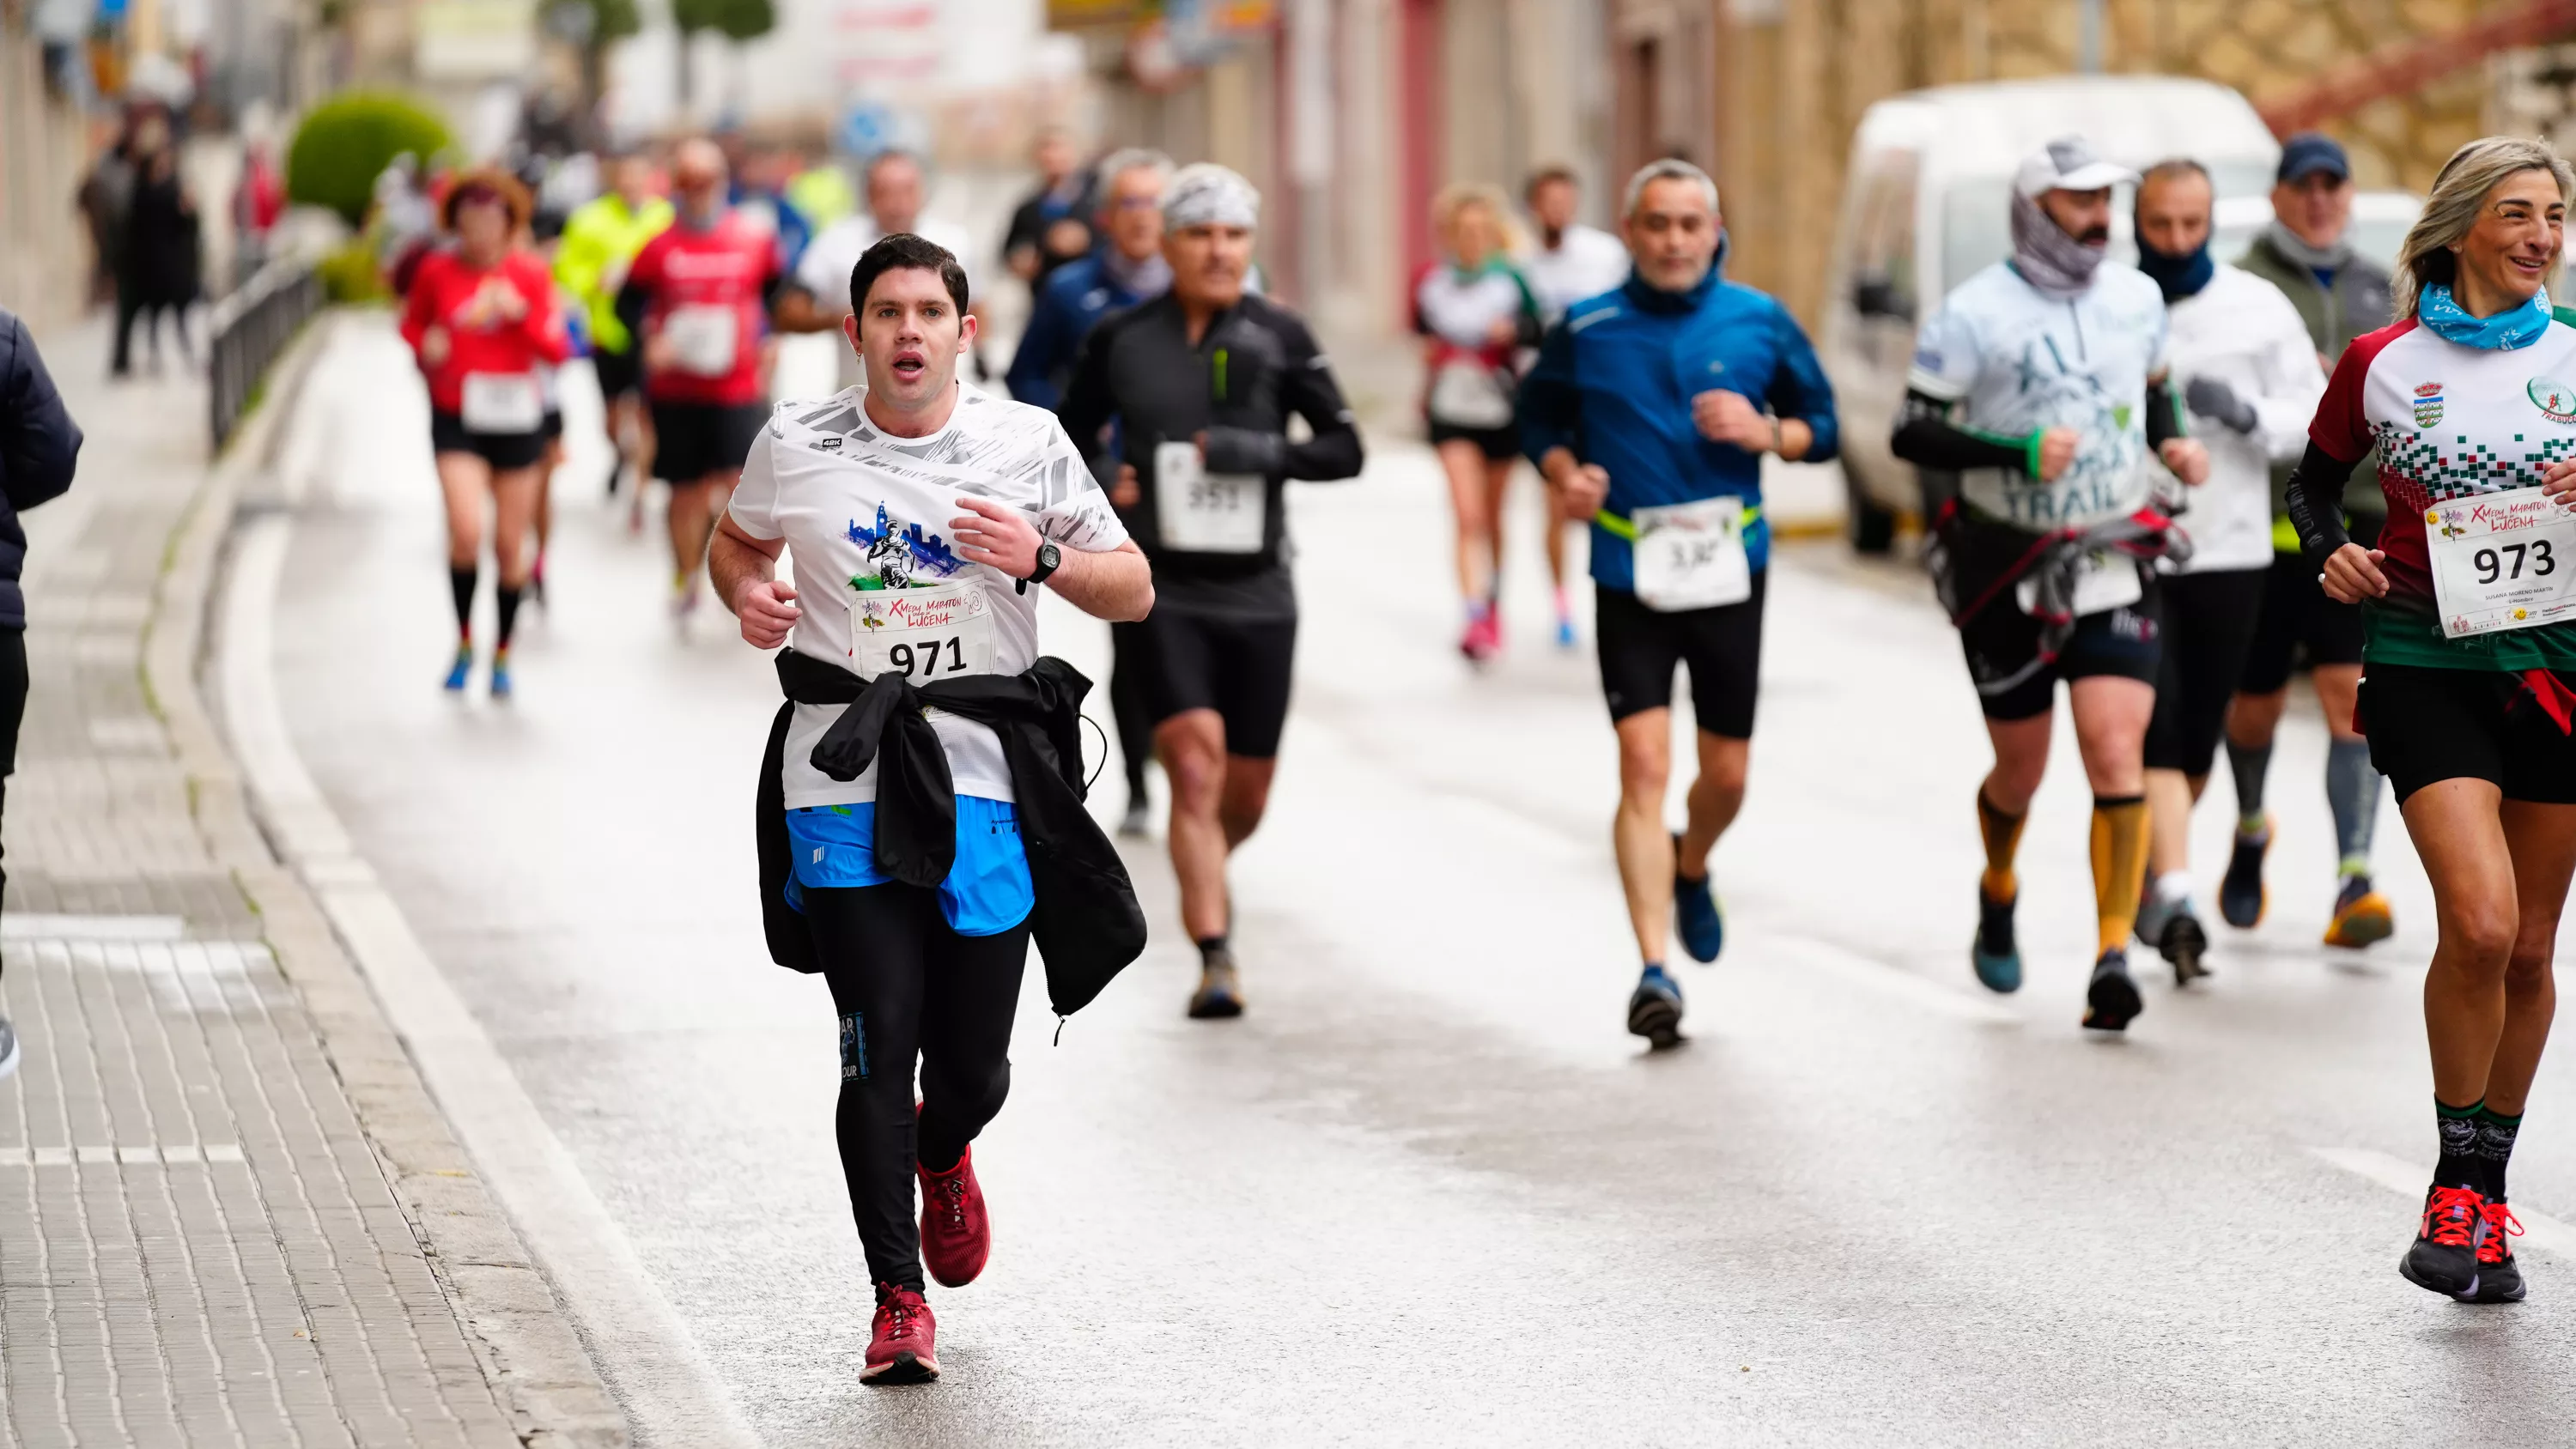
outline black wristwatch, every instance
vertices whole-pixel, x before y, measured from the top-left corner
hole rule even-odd
[[[1034,571],[1023,580],[1018,581],[1018,592],[1025,593],[1028,586],[1041,583],[1061,566],[1061,554],[1054,542],[1041,542],[1036,555],[1037,562]]]

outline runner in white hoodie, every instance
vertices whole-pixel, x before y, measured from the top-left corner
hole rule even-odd
[[[2174,160],[2146,171],[2137,192],[2135,218],[2141,268],[2161,286],[2168,306],[2169,352],[2176,388],[2211,459],[2208,481],[2192,492],[2180,522],[2194,545],[2183,564],[2165,563],[2163,652],[2156,703],[2145,746],[2146,788],[2151,818],[2147,884],[2134,930],[2141,941],[2158,949],[2184,984],[2201,974],[2207,935],[2193,910],[2188,863],[2188,816],[2209,778],[2229,702],[2254,635],[2272,557],[2269,474],[2271,461],[2298,457],[2326,380],[2298,311],[2272,283],[2233,266],[2214,263],[2209,252],[2213,192],[2206,170],[2190,160]]]

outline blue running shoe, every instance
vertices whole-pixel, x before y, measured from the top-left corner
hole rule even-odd
[[[2007,994],[2017,991],[2022,983],[2022,967],[2015,938],[2014,917],[2017,897],[1999,903],[1988,899],[1980,886],[1980,924],[1972,949],[1972,965],[1980,982],[1994,992]]]
[[[444,688],[450,693],[462,692],[466,688],[473,659],[473,652],[470,644],[460,644],[452,668],[444,683]]]
[[[492,660],[489,689],[490,697],[496,700],[508,700],[512,693],[512,680],[508,650],[504,649],[496,652]]]
[[[1682,994],[1679,987],[1660,966],[1647,966],[1629,1003],[1628,1028],[1630,1034],[1646,1038],[1655,1049],[1662,1050],[1677,1046],[1682,1039],[1678,1029],[1683,1012]]]
[[[1677,870],[1674,885],[1676,931],[1690,956],[1701,964],[1713,963],[1721,953],[1724,940],[1724,924],[1722,912],[1713,895],[1710,877],[1704,876],[1695,882],[1680,875]],[[1677,861],[1681,848],[1681,836],[1673,836]]]

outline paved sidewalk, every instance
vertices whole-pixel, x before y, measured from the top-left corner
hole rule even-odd
[[[180,552],[177,529],[206,478],[203,384],[183,374],[111,388],[103,380],[104,327],[95,323],[39,339],[88,440],[72,493],[28,516],[31,694],[5,817],[7,888],[0,924],[0,1002],[25,1042],[24,1068],[0,1092],[0,1440],[26,1445],[508,1445],[615,1442],[624,1432],[537,1278],[359,988],[246,828],[217,828],[240,811],[202,767],[212,736],[188,743],[197,708],[151,697],[155,591]],[[532,1324],[554,1351],[512,1361]]]

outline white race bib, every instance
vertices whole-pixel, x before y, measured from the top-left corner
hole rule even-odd
[[[925,588],[870,590],[851,596],[851,660],[856,673],[866,680],[891,671],[906,674],[915,685],[926,685],[946,678],[994,672],[995,638],[992,608],[980,581],[962,580]]]
[[[741,320],[733,307],[701,304],[676,307],[663,322],[663,334],[672,341],[679,369],[703,377],[722,377],[734,371]]]
[[[1253,475],[1208,474],[1195,442],[1179,441],[1159,443],[1154,453],[1158,532],[1163,546],[1178,551],[1225,554],[1253,554],[1261,552],[1265,540],[1266,494],[1264,479]]]
[[[1427,406],[1433,420],[1452,426],[1476,429],[1498,429],[1512,424],[1515,406],[1508,390],[1493,369],[1480,362],[1454,358],[1441,365],[1434,377]]]
[[[1637,534],[1633,546],[1635,592],[1640,601],[1657,612],[1672,612],[1741,603],[1750,597],[1752,585],[1744,537],[1744,499],[1727,497],[1686,504],[1639,508],[1630,515]]]
[[[2143,596],[2143,587],[2136,561],[2128,555],[2108,550],[2098,550],[2086,556],[2076,572],[2072,604],[2074,617],[2080,618],[2121,608],[2139,601]],[[2016,601],[2024,615],[2036,614],[2038,607],[2038,577],[2027,572],[2016,585]]]
[[[534,374],[470,373],[463,378],[460,417],[467,431],[486,434],[524,434],[538,431],[543,419],[544,399],[540,381]]]
[[[2546,498],[2538,486],[2435,503],[2425,514],[2428,551],[2445,637],[2454,638],[2502,630],[2520,629],[2576,618],[2576,515]]]

